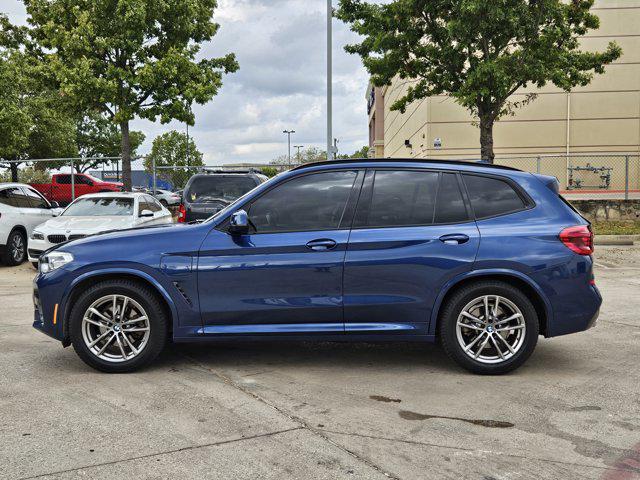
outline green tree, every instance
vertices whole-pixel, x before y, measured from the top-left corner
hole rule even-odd
[[[62,93],[73,101],[80,111],[97,110],[104,113],[119,126],[122,134],[121,150],[124,184],[127,189],[131,189],[131,138],[128,124],[136,117],[166,123],[173,119],[193,124],[195,119],[191,108],[194,103],[203,104],[211,100],[221,87],[223,74],[236,71],[239,67],[232,53],[219,58],[196,59],[201,43],[212,40],[220,26],[211,19],[217,4],[216,0],[23,0],[26,6],[32,37],[41,47],[58,79]]]
[[[32,158],[45,158],[74,156],[76,152],[74,139],[75,127],[71,113],[65,100],[52,85],[42,64],[16,46],[4,41],[0,45],[0,163],[5,159],[13,162],[9,164],[4,163],[5,168],[10,168],[13,181],[18,181],[18,164]],[[7,39],[6,35],[8,22],[0,22],[0,41]],[[46,168],[44,164],[40,167]]]
[[[78,172],[84,172],[105,164],[113,163],[113,159],[104,161],[103,157],[119,157],[121,152],[122,135],[117,125],[102,114],[97,112],[91,112],[80,117],[76,123],[76,142],[78,153],[82,160],[75,162],[75,167]],[[144,133],[139,131],[131,131],[130,136],[131,157],[136,157],[138,149],[145,139]]]
[[[193,138],[188,136],[184,133],[173,130],[156,137],[153,142],[151,153],[144,159],[144,165],[147,172],[152,172],[154,159],[156,167],[178,167],[170,169],[157,169],[157,175],[167,179],[176,187],[182,187],[188,179],[194,172],[193,167],[204,166],[203,155],[197,148]]]
[[[479,119],[481,153],[482,159],[493,163],[493,129],[495,121],[532,100],[535,96],[529,96],[520,101],[508,100],[519,88],[527,86],[543,87],[549,82],[569,92],[573,87],[587,85],[595,73],[602,74],[605,66],[621,56],[621,48],[611,42],[603,53],[580,51],[579,37],[600,26],[598,17],[590,12],[594,0],[504,0],[500,1],[474,0],[394,0],[385,4],[372,4],[357,0],[341,0],[335,16],[351,25],[352,30],[365,38],[359,43],[345,47],[347,52],[360,55],[376,86],[389,85],[394,78],[415,80],[404,95],[392,104],[391,109],[404,112],[409,103],[432,95],[447,94]]]
[[[270,178],[276,176],[278,173],[278,169],[275,167],[261,167],[260,169],[261,173]]]

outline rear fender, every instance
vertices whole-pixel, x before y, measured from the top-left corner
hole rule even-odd
[[[518,271],[507,269],[484,269],[482,270],[475,270],[463,273],[453,278],[444,286],[436,299],[429,323],[428,331],[428,335],[435,335],[440,311],[444,299],[449,292],[463,281],[473,278],[482,279],[483,277],[508,276],[516,278],[526,283],[538,294],[544,305],[546,319],[547,325],[553,318],[553,312],[552,307],[541,287],[528,276]]]

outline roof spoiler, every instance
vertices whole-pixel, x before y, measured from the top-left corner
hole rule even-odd
[[[560,191],[560,187],[559,180],[554,176],[544,175],[535,173],[536,174],[532,174],[537,178],[546,186],[556,194],[559,195]]]

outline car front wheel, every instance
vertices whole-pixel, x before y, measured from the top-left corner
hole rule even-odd
[[[516,369],[526,361],[535,348],[539,332],[539,325],[537,313],[529,298],[519,289],[501,281],[482,281],[464,287],[453,294],[444,307],[441,317],[441,341],[445,350],[450,357],[464,368],[478,374],[502,374]]]
[[[71,342],[76,352],[85,363],[94,368],[104,372],[115,373],[133,371],[147,364],[156,358],[166,343],[168,318],[156,294],[148,288],[135,282],[124,280],[111,280],[96,284],[79,296],[72,309],[70,320]]]
[[[25,234],[19,230],[13,230],[8,237],[4,259],[4,263],[8,266],[14,266],[22,264],[26,260],[27,252],[26,244],[27,245]]]

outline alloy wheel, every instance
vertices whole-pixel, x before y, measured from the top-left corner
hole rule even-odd
[[[84,314],[82,322],[82,336],[86,346],[92,354],[103,360],[114,363],[118,363],[130,360],[141,354],[148,342],[150,334],[150,324],[148,316],[140,304],[130,297],[123,295],[115,294],[102,297],[91,304]]]
[[[23,238],[21,234],[16,234],[13,238],[11,246],[11,251],[13,259],[16,263],[20,263],[24,260],[25,250],[25,243]]]
[[[524,317],[518,306],[508,299],[498,295],[486,295],[476,298],[467,304],[462,310],[457,319],[456,328],[456,336],[459,344],[465,354],[476,361],[488,364],[497,364],[508,360],[514,356],[523,346],[526,334],[526,325]]]

